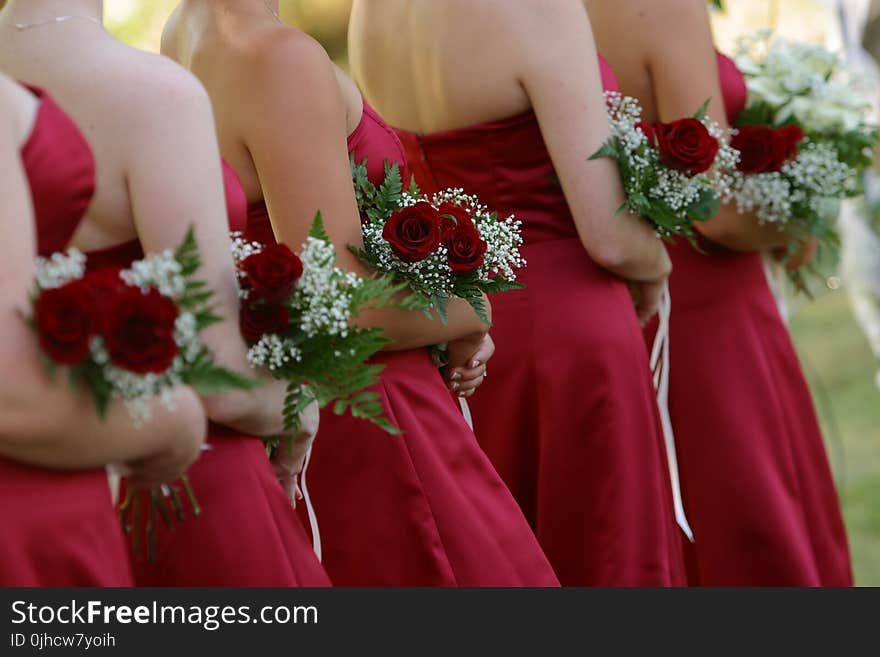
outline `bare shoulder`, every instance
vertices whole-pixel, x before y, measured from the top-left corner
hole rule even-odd
[[[704,25],[708,23],[708,15],[707,2],[703,0],[665,0],[661,3],[654,0],[620,0],[619,5],[639,23],[635,26],[643,27],[642,32],[668,36],[672,34],[678,34],[685,33],[690,27]]]
[[[335,66],[324,48],[309,35],[288,26],[266,30],[262,38],[249,40],[235,59],[237,98],[246,116],[252,116],[256,106],[264,113],[270,111],[286,112],[287,120],[293,122],[300,120],[311,122],[333,120],[346,116],[345,101]],[[256,122],[247,121],[249,131],[256,127]]]
[[[288,82],[287,86],[301,89],[311,83],[325,83],[336,78],[335,68],[328,54],[321,44],[307,34],[299,30],[285,26],[266,30],[262,38],[251,40],[243,49],[240,61],[253,84],[277,84],[280,80]]]
[[[166,57],[134,49],[120,44],[119,56],[112,60],[113,64],[105,67],[101,90],[105,95],[107,109],[123,120],[126,128],[133,131],[133,135],[147,136],[159,126],[179,125],[184,129],[190,129],[193,121],[214,125],[210,100],[202,84],[188,71]]]
[[[583,0],[524,0],[512,3],[501,0],[481,0],[491,7],[493,15],[497,17],[497,27],[488,29],[499,30],[499,46],[509,53],[511,59],[516,60],[527,66],[538,64],[546,58],[558,59],[560,54],[577,47],[590,38],[590,22]]]
[[[572,21],[578,22],[586,20],[587,14],[582,0],[524,0],[514,3],[507,2],[503,0],[483,0],[504,27],[524,35],[533,34],[545,35],[556,30],[561,26],[570,25]]]

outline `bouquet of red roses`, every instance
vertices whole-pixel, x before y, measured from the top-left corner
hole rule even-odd
[[[693,224],[711,219],[717,214],[720,206],[719,198],[733,181],[728,171],[737,161],[720,126],[708,120],[705,105],[692,117],[666,123],[647,124],[641,120],[642,110],[637,100],[614,92],[606,92],[612,136],[590,159],[611,158],[617,162],[626,197],[621,210],[627,210],[650,221],[659,235],[670,242],[678,235],[694,239]]]
[[[209,351],[198,339],[200,331],[219,320],[210,307],[211,292],[203,283],[193,278],[201,262],[194,234],[190,230],[178,250],[148,256],[125,269],[119,267],[86,272],[86,257],[75,249],[37,260],[37,279],[32,301],[32,324],[51,367],[69,367],[71,383],[84,382],[93,393],[99,412],[102,416],[113,398],[123,398],[137,423],[148,418],[150,401],[179,384],[188,384],[203,394],[215,394],[226,390],[251,388],[254,384],[250,379],[215,364]]]
[[[393,435],[399,431],[383,416],[383,407],[377,393],[364,390],[377,382],[382,366],[366,362],[387,343],[380,329],[355,327],[352,322],[364,308],[407,305],[392,299],[405,286],[394,284],[390,276],[377,276],[365,279],[336,266],[336,251],[326,232],[319,212],[299,256],[284,244],[265,245],[246,241],[241,234],[233,234],[233,253],[238,269],[242,300],[240,322],[242,334],[250,346],[249,359],[253,367],[267,367],[276,378],[289,382],[284,414],[286,431],[297,429],[299,413],[315,400],[322,408],[335,400],[334,413],[346,413],[371,421]]]
[[[521,223],[512,216],[502,220],[473,197],[458,189],[444,190],[430,197],[422,196],[413,183],[408,191],[403,191],[398,165],[386,163],[384,183],[378,188],[368,180],[365,162],[358,165],[352,162],[355,187],[363,222],[364,248],[352,250],[367,264],[378,271],[390,274],[408,285],[429,317],[433,308],[443,323],[447,322],[447,307],[450,297],[465,298],[484,321],[489,323],[482,295],[524,288],[516,279],[516,270],[527,264],[518,249],[522,244]]]

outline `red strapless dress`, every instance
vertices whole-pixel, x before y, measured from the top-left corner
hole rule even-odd
[[[0,534],[0,586],[104,587],[109,586],[132,586],[133,580],[126,549],[119,530],[118,518],[113,508],[105,469],[72,473],[50,471],[0,459],[0,499],[4,500],[4,529]],[[21,153],[32,192],[39,254],[45,255],[66,249],[91,200],[94,191],[95,167],[91,150],[77,127],[48,95],[36,89],[31,89],[41,100],[33,131]]]
[[[690,582],[696,585],[793,586],[846,586],[852,584],[850,559],[839,504],[811,397],[788,333],[767,283],[760,254],[733,252],[703,240],[703,255],[683,241],[669,250],[674,266],[670,283],[672,296],[670,410],[675,432],[685,506],[697,541],[686,550]],[[747,93],[742,75],[730,59],[719,56],[719,69],[727,111],[732,120],[745,106]]]
[[[384,353],[374,360],[386,366],[375,389],[381,396],[387,417],[404,432],[394,437],[363,421],[325,411],[307,475],[308,486],[317,516],[323,547],[323,564],[335,583],[342,586],[558,586],[558,582],[513,498],[479,447],[426,349]],[[371,181],[381,182],[385,160],[405,163],[405,155],[395,135],[366,104],[362,121],[349,139],[349,149],[359,163],[367,157]],[[249,226],[250,239],[269,243],[274,239],[264,203],[251,207]]]
[[[626,284],[593,262],[582,246],[563,192],[554,181],[554,168],[533,112],[518,116],[465,129],[420,136],[400,131],[411,160],[421,163],[421,185],[429,191],[438,187],[463,187],[501,215],[514,214],[523,222],[527,267],[518,275],[528,289],[493,296],[493,337],[498,348],[489,368],[493,373],[470,401],[477,438],[520,504],[564,586],[663,586],[684,584],[680,534],[675,524],[660,420],[641,331]],[[605,61],[600,62],[606,89],[616,89],[616,79]]]
[[[203,513],[196,518],[187,508],[187,518],[168,529],[159,516],[156,525],[156,560],[146,559],[145,536],[149,502],[145,494],[139,495],[137,503],[141,504],[140,523],[132,529],[140,536],[138,554],[131,554],[137,585],[145,586],[205,587],[282,586],[330,586],[330,581],[318,561],[300,521],[275,476],[261,440],[212,423],[208,433],[209,448],[187,472]],[[235,171],[224,162],[223,170],[230,230],[245,230],[247,202]],[[88,254],[90,267],[125,266],[144,255],[137,240]]]

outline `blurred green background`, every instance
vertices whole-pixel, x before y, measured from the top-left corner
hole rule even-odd
[[[853,320],[845,290],[824,290],[814,302],[794,301],[792,305],[792,331],[817,402],[843,504],[851,542],[858,584],[880,586],[880,393],[873,382],[877,365],[862,334]],[[727,14],[715,16],[716,35],[721,48],[730,49],[736,36],[763,26],[775,26],[790,36],[821,41],[832,23],[830,11],[814,0],[732,0]],[[318,38],[337,61],[345,65],[346,29],[351,0],[281,0],[282,17]],[[156,51],[164,21],[175,4],[176,0],[104,0],[109,28],[128,43]]]

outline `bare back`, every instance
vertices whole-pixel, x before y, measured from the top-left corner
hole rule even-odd
[[[519,114],[531,108],[530,100],[521,83],[514,43],[510,41],[504,0],[357,0],[353,8],[349,41],[353,75],[368,99],[391,124],[404,129],[420,132],[430,132],[461,128]]]
[[[130,156],[126,148],[139,117],[131,111],[133,99],[145,96],[140,78],[149,67],[153,56],[135,51],[119,43],[94,23],[71,21],[19,33],[3,28],[5,33],[0,46],[0,67],[12,76],[49,90],[86,136],[96,160],[96,192],[91,205],[73,240],[75,245],[85,250],[101,248],[133,239],[137,236],[126,179]]]
[[[258,6],[255,10],[225,13],[214,11],[203,3],[182,2],[175,10],[163,30],[162,53],[191,71],[206,87],[214,108],[217,134],[222,154],[238,174],[250,203],[261,201],[263,196],[259,175],[245,141],[246,126],[261,114],[258,99],[243,98],[241,81],[254,73],[254,59],[259,56],[260,47],[268,41],[289,38],[293,28],[278,23],[273,16]],[[336,69],[340,94],[346,110],[348,131],[353,132],[361,118],[362,98],[355,84],[341,70]],[[298,82],[292,72],[290,83],[294,87]],[[311,39],[307,35],[299,33],[302,39]]]

